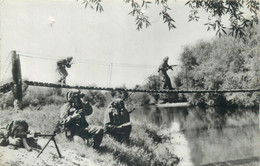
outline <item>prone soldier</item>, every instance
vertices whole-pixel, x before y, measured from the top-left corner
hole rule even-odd
[[[5,126],[7,127],[1,127],[0,132],[0,145],[2,146],[13,145],[17,147],[22,147],[26,148],[28,151],[32,151],[31,146],[36,148],[40,148],[38,144],[37,146],[37,140],[32,137],[29,138],[21,136],[22,135],[27,135],[25,134],[29,132],[29,127],[28,123],[24,120],[14,120]]]

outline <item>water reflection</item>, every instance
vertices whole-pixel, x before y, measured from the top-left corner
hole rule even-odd
[[[221,108],[211,108],[203,109],[196,107],[169,108],[147,107],[139,107],[131,116],[136,119],[138,119],[142,122],[147,123],[151,123],[157,126],[162,130],[167,129],[173,136],[177,132],[181,133],[179,137],[183,136],[182,141],[184,145],[186,140],[189,150],[185,149],[183,153],[191,153],[189,154],[184,154],[185,157],[190,159],[194,165],[198,165],[212,163],[221,162],[229,160],[245,159],[247,158],[259,156],[259,149],[260,145],[259,143],[258,120],[258,111],[254,111],[246,109],[229,110],[225,110]]]

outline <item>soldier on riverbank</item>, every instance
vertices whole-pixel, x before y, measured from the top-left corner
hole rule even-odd
[[[89,138],[93,138],[94,139],[94,143],[93,148],[97,149],[100,145],[103,137],[103,128],[99,126],[89,125],[87,121],[86,120],[86,116],[92,114],[93,110],[89,103],[83,101],[84,94],[79,91],[81,90],[74,89],[72,90],[71,90],[66,94],[66,98],[67,102],[62,106],[61,111],[60,117],[61,119],[60,123],[62,124],[65,130],[65,134],[68,139],[73,140],[77,142],[81,142],[82,140],[87,143]]]
[[[130,117],[129,113],[125,107],[124,104],[123,100],[121,98],[117,98],[116,100],[112,102],[108,108],[105,113],[104,123],[105,127],[107,133],[114,137],[117,141],[129,143],[129,137],[131,132],[132,126],[130,121]]]

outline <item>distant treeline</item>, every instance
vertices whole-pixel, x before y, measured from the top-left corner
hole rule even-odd
[[[237,89],[255,89],[259,88],[260,54],[260,28],[259,24],[255,29],[251,28],[247,30],[245,38],[236,38],[227,36],[209,41],[201,41],[193,46],[186,46],[181,54],[182,70],[175,79],[176,86],[180,89],[190,89],[201,90],[199,89],[212,90]],[[192,103],[198,105],[213,104],[229,106],[240,106],[251,107],[259,104],[259,92],[254,93],[244,93],[204,94],[200,94],[186,95],[187,99]]]
[[[216,38],[211,41],[200,41],[196,44],[191,46],[186,46],[181,54],[182,70],[178,73],[177,77],[172,78],[173,82],[175,85],[176,89],[189,90],[214,90],[237,89],[255,89],[259,88],[260,82],[260,36],[260,26],[258,25],[257,27],[248,29],[244,38],[236,38],[229,36],[224,36],[221,38]],[[259,92],[253,93],[227,93],[219,94],[210,93],[206,94],[202,93],[192,94],[165,95],[153,94],[135,94],[130,98],[134,103],[145,104],[151,104],[160,102],[160,100],[164,100],[164,102],[172,102],[189,101],[191,104],[203,106],[208,105],[214,105],[246,107],[253,107],[259,105]],[[148,83],[147,83],[140,88],[144,89],[160,89],[161,85],[159,77],[154,75],[149,77]]]

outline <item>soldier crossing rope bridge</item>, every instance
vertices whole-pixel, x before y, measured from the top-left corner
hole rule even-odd
[[[63,82],[63,84],[57,83],[36,82],[34,81],[26,81],[22,80],[21,70],[20,63],[20,58],[19,54],[16,53],[16,51],[12,51],[10,55],[12,55],[12,71],[13,81],[4,85],[0,86],[0,93],[4,93],[9,91],[12,90],[14,94],[15,100],[16,98],[17,107],[19,107],[19,104],[22,100],[22,84],[25,84],[29,86],[35,86],[48,87],[57,88],[78,89],[95,90],[116,91],[134,92],[161,93],[167,93],[171,94],[178,93],[234,93],[255,92],[259,92],[260,90],[260,89],[240,89],[218,90],[173,90],[167,74],[166,71],[172,67],[167,64],[169,58],[167,56],[164,61],[159,68],[159,72],[161,72],[163,78],[164,84],[164,89],[160,90],[144,90],[139,88],[135,89],[117,88],[104,87],[84,86],[73,86],[67,85],[66,86],[65,81],[67,74],[63,72],[61,81],[59,82]],[[66,66],[70,68],[72,57],[68,58],[67,57],[68,62],[65,63],[70,64]],[[59,66],[59,63],[56,64]],[[168,89],[165,88],[168,86]],[[54,60],[56,59],[51,59]]]

